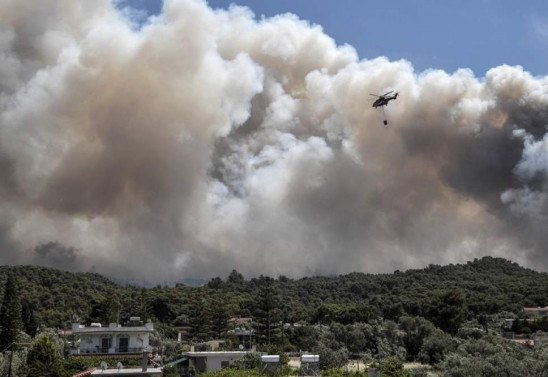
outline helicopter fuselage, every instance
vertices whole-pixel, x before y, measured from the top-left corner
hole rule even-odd
[[[382,96],[375,100],[375,101],[372,106],[375,108],[379,107],[386,106],[390,100],[393,100],[397,98],[397,94],[392,95],[394,96]]]

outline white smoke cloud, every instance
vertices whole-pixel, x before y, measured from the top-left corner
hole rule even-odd
[[[57,264],[60,257],[70,255],[72,268],[90,269],[113,275],[152,280],[226,275],[233,267],[248,275],[267,274],[301,275],[357,271],[382,272],[437,263],[459,262],[483,255],[498,255],[546,269],[545,247],[547,158],[548,78],[534,77],[519,67],[502,66],[491,69],[484,78],[475,78],[470,70],[415,72],[410,62],[384,59],[359,60],[352,46],[338,46],[319,28],[288,14],[257,21],[248,9],[240,7],[214,11],[200,0],[166,0],[161,14],[144,21],[143,15],[105,0],[90,2],[5,0],[0,17],[0,262]],[[371,107],[370,94],[398,90],[401,95],[383,111]],[[390,127],[381,125],[386,116]]]

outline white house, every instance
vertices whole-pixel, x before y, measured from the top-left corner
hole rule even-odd
[[[72,353],[83,355],[88,354],[105,354],[128,353],[141,353],[149,350],[149,337],[153,330],[153,324],[150,320],[143,325],[140,321],[139,317],[132,317],[130,321],[130,326],[122,326],[116,323],[111,323],[107,328],[98,323],[93,323],[88,328],[78,323],[73,323],[72,328],[72,333],[80,338],[79,348]]]

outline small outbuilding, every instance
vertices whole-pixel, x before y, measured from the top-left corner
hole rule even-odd
[[[189,352],[185,353],[189,360],[189,368],[194,369],[196,373],[201,373],[215,371],[229,366],[234,362],[243,358],[248,352],[244,351],[220,351],[216,352]]]
[[[301,356],[300,372],[299,375],[302,376],[319,376],[319,355],[312,355],[306,354]]]
[[[268,375],[274,375],[278,369],[280,361],[280,356],[278,355],[262,355],[261,358],[261,372]]]

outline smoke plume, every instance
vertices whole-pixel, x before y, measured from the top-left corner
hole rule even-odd
[[[465,261],[485,255],[501,256],[538,269],[547,270],[548,180],[548,77],[533,77],[520,67],[498,66],[479,79],[469,70],[415,72],[410,62],[385,59],[360,60],[351,46],[339,46],[319,28],[288,14],[258,21],[248,9],[213,10],[200,0],[165,0],[161,14],[147,19],[130,9],[121,10],[107,0],[86,1],[58,0],[3,0],[0,17],[0,263],[37,263],[85,270],[95,266],[98,272],[123,277],[160,281],[191,277],[225,276],[234,268],[248,276],[260,274],[297,276],[357,271],[378,272]],[[383,111],[371,107],[371,93],[381,93],[397,89],[401,95]]]

